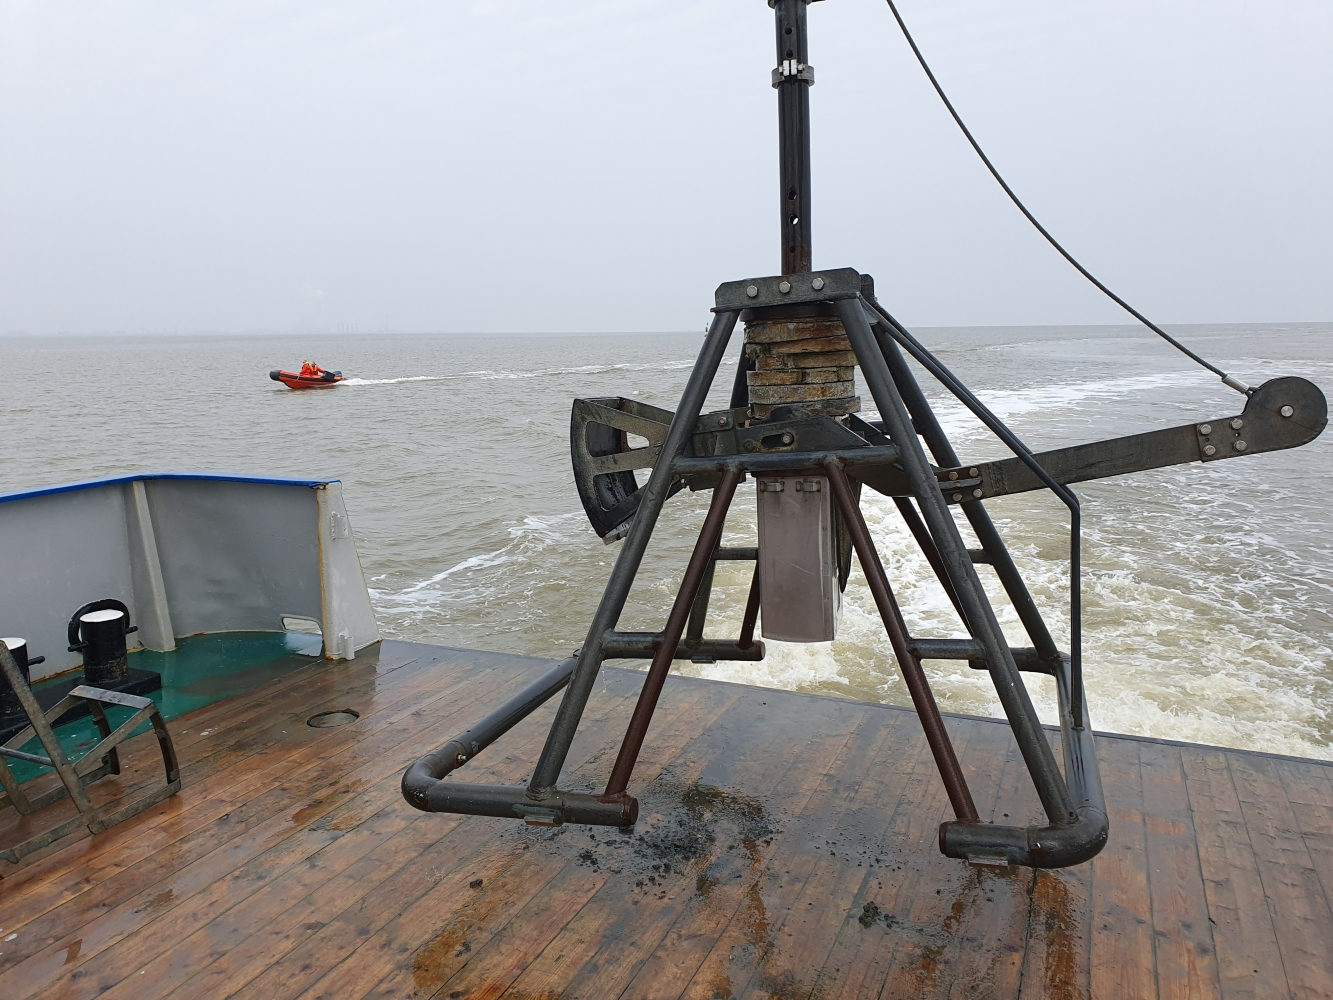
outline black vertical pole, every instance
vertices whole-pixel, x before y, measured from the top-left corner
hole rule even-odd
[[[780,198],[782,243],[781,274],[794,274],[812,271],[810,211],[811,184],[810,177],[810,121],[809,88],[813,81],[813,71],[807,64],[806,0],[777,0],[774,4],[776,27],[776,45],[778,65],[773,74],[773,87],[778,90],[781,192]]]

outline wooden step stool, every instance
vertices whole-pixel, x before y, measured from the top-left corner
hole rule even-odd
[[[14,691],[28,717],[30,724],[0,747],[0,808],[11,804],[25,816],[69,795],[80,815],[13,846],[0,847],[0,858],[17,864],[21,858],[64,837],[85,825],[94,836],[178,792],[181,786],[179,767],[172,742],[157,705],[150,698],[81,685],[74,688],[67,696],[44,713],[4,643],[0,641],[0,674]],[[107,775],[121,773],[117,748],[144,720],[150,720],[158,740],[166,772],[166,784],[122,804],[115,802],[96,808],[90,803],[85,786]],[[102,740],[75,764],[68,761],[51,724],[78,702],[87,702]],[[30,797],[15,777],[5,758],[27,761],[54,768],[62,783]],[[129,719],[112,732],[103,705],[115,705],[135,710]],[[28,753],[19,749],[36,734],[48,756]]]

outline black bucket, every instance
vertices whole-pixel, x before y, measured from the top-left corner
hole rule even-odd
[[[6,637],[0,639],[7,647],[26,683],[31,683],[30,666],[43,663],[46,657],[40,656],[29,659],[26,640],[18,637]],[[0,718],[22,713],[22,706],[6,679],[0,675]]]
[[[76,612],[69,624],[69,650],[83,652],[85,682],[93,686],[105,686],[124,681],[128,675],[128,663],[126,635],[138,629],[130,625],[128,608],[120,602],[110,598],[85,605]]]

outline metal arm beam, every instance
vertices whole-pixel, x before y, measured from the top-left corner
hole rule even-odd
[[[1327,424],[1327,403],[1319,388],[1301,377],[1281,377],[1264,382],[1248,399],[1243,412],[1228,417],[1038,453],[1033,458],[1057,483],[1070,484],[1198,461],[1209,462],[1296,447],[1314,440]],[[1020,459],[1012,458],[941,470],[938,476],[950,502],[962,502],[1042,489],[1046,486]]]

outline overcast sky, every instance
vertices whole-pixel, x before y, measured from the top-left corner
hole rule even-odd
[[[102,2],[0,0],[0,332],[379,330],[473,332],[701,329],[716,284],[778,269],[773,14],[762,0],[612,0]],[[901,0],[901,10],[967,122],[1028,205],[1096,274],[1161,322],[1333,321],[1333,1],[1320,0]],[[909,324],[1118,323],[1122,317],[1030,230],[977,161],[929,87],[881,0],[826,0],[811,7],[815,267],[853,266],[876,275],[879,296]]]

